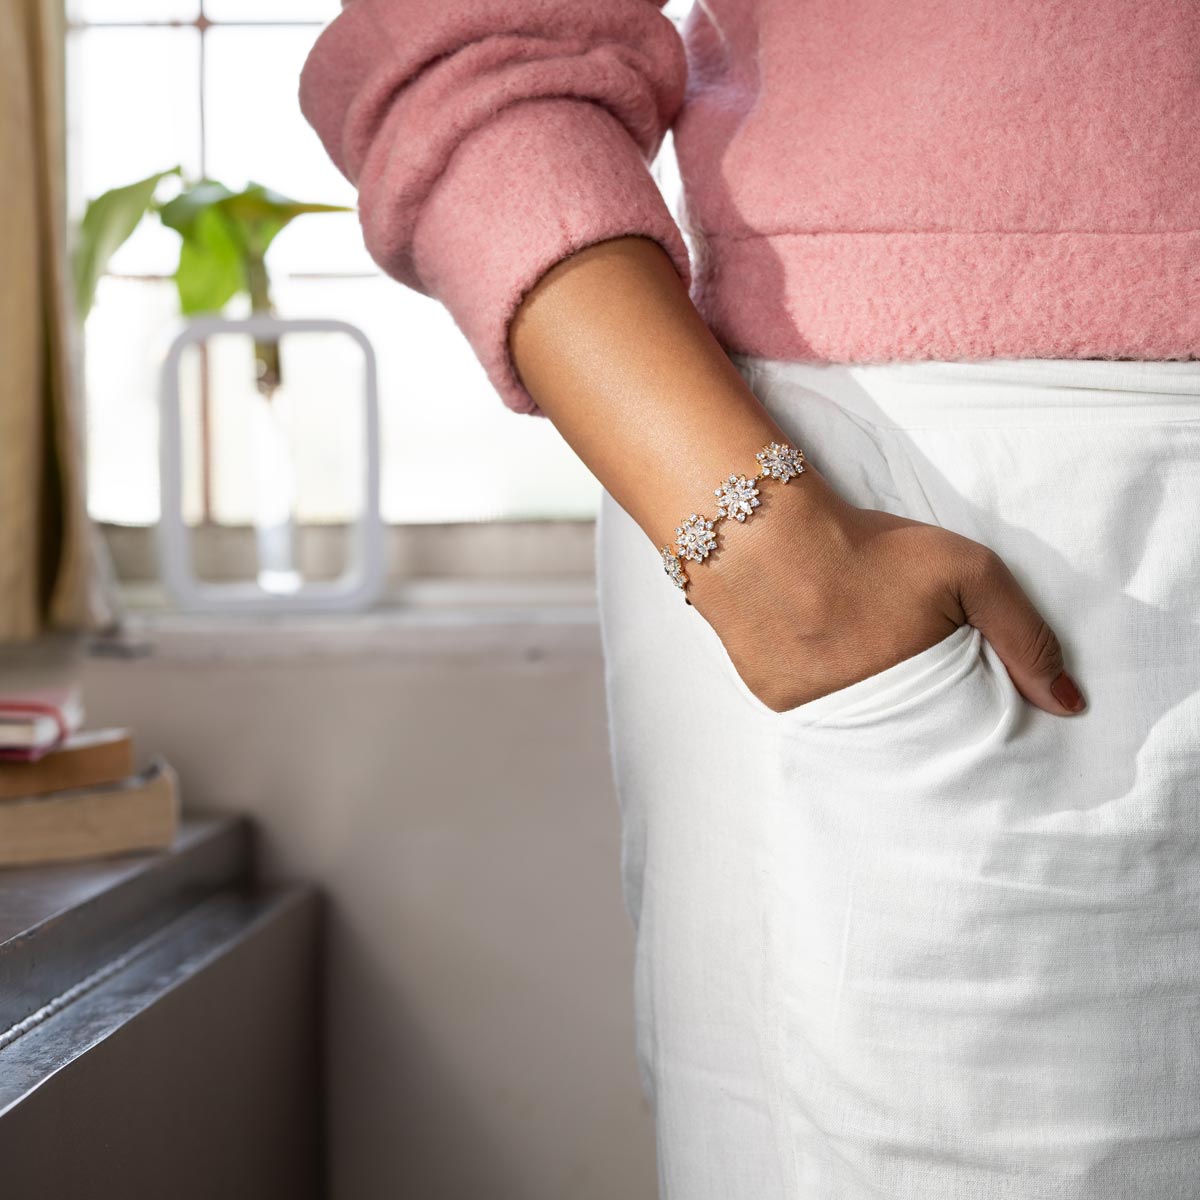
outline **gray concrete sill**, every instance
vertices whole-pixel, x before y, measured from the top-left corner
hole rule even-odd
[[[124,629],[116,636],[91,638],[86,649],[92,657],[198,662],[375,658],[416,662],[466,658],[524,662],[555,658],[594,658],[601,652],[594,582],[590,580],[519,580],[514,582],[448,579],[414,581],[404,586],[394,601],[366,612],[345,614],[191,614],[170,609],[157,587],[126,585],[123,591],[127,607]]]

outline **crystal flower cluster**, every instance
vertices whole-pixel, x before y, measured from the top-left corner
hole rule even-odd
[[[693,513],[676,530],[675,544],[679,549],[679,558],[702,562],[716,547],[716,534],[714,530],[714,521]]]
[[[676,588],[684,592],[685,600],[690,604],[686,594],[688,579],[683,569],[683,561],[703,562],[717,547],[716,523],[732,518],[742,524],[760,505],[760,492],[755,481],[770,478],[786,483],[805,471],[803,452],[788,445],[773,442],[756,454],[760,473],[752,479],[744,475],[732,474],[714,491],[717,512],[715,518],[693,513],[675,529],[675,550],[663,545],[660,551],[664,571]]]
[[[669,548],[665,546],[661,549],[661,553],[664,569],[675,586],[681,590],[685,589],[687,581],[682,566],[682,559]]]
[[[786,483],[804,471],[802,451],[796,450],[785,444],[781,445],[773,442],[757,453],[756,457],[761,467],[762,477],[770,477]]]
[[[759,505],[759,489],[743,475],[731,475],[726,482],[714,491],[717,501],[718,516],[722,519],[731,517],[742,523]]]

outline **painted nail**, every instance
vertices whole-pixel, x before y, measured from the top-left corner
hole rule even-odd
[[[1050,686],[1051,692],[1065,710],[1071,713],[1081,712],[1085,706],[1085,701],[1075,681],[1064,671],[1057,676]]]

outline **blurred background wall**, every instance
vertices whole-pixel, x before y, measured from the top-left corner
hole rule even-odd
[[[87,660],[84,681],[94,723],[131,723],[141,744],[162,750],[179,769],[187,804],[251,813],[259,821],[268,872],[311,878],[327,889],[329,908],[328,1010],[330,1127],[335,1200],[650,1200],[656,1194],[652,1124],[637,1078],[632,1025],[632,931],[620,897],[618,814],[607,756],[600,653],[596,627],[587,617],[559,625],[513,624],[423,628],[388,622],[249,630],[164,620],[146,657]]]

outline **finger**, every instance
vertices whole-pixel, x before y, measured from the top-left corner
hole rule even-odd
[[[1038,611],[1001,558],[986,548],[979,562],[964,581],[960,598],[969,623],[978,628],[997,651],[1015,685],[1024,697],[1036,706],[1056,715],[1074,715],[1084,710],[1086,702],[1078,685],[1065,669],[1062,648],[1056,635]]]

